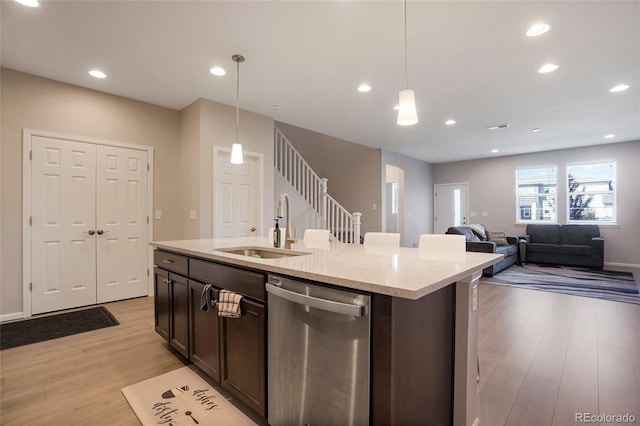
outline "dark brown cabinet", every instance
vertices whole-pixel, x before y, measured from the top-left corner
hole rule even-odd
[[[156,267],[154,270],[155,279],[154,280],[154,292],[155,296],[154,300],[155,308],[155,331],[165,339],[169,341],[170,315],[170,293],[169,272],[165,270]]]
[[[266,308],[264,304],[254,302],[244,298],[241,307],[243,315],[236,319],[223,318],[221,324],[221,349],[222,353],[221,380],[222,385],[233,393],[246,404],[262,416],[266,416],[266,401],[265,348]]]
[[[171,308],[169,342],[169,344],[184,356],[189,358],[189,315],[188,292],[188,281],[185,277],[175,274],[170,274]]]
[[[189,357],[192,362],[213,379],[220,383],[220,346],[219,319],[217,310],[215,306],[209,306],[209,310],[205,312],[201,310],[200,301],[205,285],[189,279],[189,319],[190,323],[189,346],[190,350]],[[218,289],[211,289],[211,300],[218,300]]]
[[[203,371],[261,416],[266,417],[267,412],[266,397],[266,311],[265,274],[201,259],[194,258],[156,249],[154,260],[155,288],[155,327],[157,332],[168,340],[169,344],[190,360]],[[220,288],[241,294],[243,298],[241,304],[242,317],[238,318],[220,318],[216,307],[210,307],[206,313],[200,309],[201,296],[206,284],[212,284],[211,298],[217,301]]]

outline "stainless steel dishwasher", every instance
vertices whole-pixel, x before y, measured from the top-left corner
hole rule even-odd
[[[369,310],[370,296],[294,280],[270,274],[266,287],[268,294],[268,420],[271,426],[308,425],[369,425],[370,354],[370,319]]]

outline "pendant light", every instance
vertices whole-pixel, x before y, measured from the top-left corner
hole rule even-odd
[[[414,90],[408,88],[408,81],[407,74],[408,76],[407,46],[406,23],[406,0],[403,0],[403,18],[404,40],[405,78],[405,88],[399,92],[399,106],[397,124],[401,126],[407,126],[417,124],[418,120],[415,101],[415,95]]]
[[[243,159],[242,146],[239,142],[238,138],[239,130],[239,73],[240,63],[244,62],[245,58],[241,55],[232,55],[232,59],[237,65],[237,73],[236,96],[236,135],[235,144],[233,142],[230,162],[233,164],[243,164]]]

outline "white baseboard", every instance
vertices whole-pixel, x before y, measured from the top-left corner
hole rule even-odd
[[[640,272],[640,264],[623,263],[613,262],[605,262],[603,268],[605,270],[611,271],[626,272]]]
[[[9,321],[17,319],[22,319],[24,316],[23,312],[17,312],[15,313],[0,315],[0,323],[2,322]]]

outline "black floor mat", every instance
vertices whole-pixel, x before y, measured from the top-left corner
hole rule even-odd
[[[88,309],[29,319],[0,325],[0,350],[8,349],[25,345],[63,337],[99,329],[119,325],[115,317],[105,308],[100,306]]]

